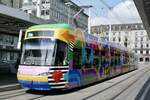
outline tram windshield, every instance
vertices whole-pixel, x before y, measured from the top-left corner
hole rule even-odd
[[[24,41],[23,49],[22,51],[21,64],[30,65],[50,65],[52,61],[53,57],[52,59],[53,50],[54,52],[55,41],[53,41],[50,39],[41,39],[37,38],[39,39],[28,39]]]
[[[57,40],[53,40],[53,42],[51,39],[41,38],[38,38],[34,39],[28,39],[24,41],[23,47],[22,51],[21,64],[26,65],[35,65],[39,66],[56,65],[54,66],[62,65],[66,65],[65,61],[67,56],[66,57],[67,46],[66,44],[62,42]]]

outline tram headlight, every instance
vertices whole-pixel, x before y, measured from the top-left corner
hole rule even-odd
[[[46,76],[50,73],[47,72],[42,73],[38,74],[40,76]]]

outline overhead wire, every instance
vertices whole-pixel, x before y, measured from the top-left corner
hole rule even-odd
[[[91,11],[96,17],[100,17],[98,15],[93,9],[95,9],[95,7],[92,7]],[[82,5],[84,4],[79,0],[76,0],[76,2],[77,2]]]

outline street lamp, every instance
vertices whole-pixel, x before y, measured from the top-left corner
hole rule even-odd
[[[77,23],[76,18],[77,20],[77,17],[83,10],[88,8],[89,9],[89,13],[88,24],[88,33],[92,32],[91,31],[91,13],[90,8],[94,6],[90,5],[85,5],[83,6],[79,6],[82,8],[73,16],[73,20],[76,26],[78,26]],[[64,4],[67,5],[69,7],[68,12],[68,24],[70,24],[70,6],[74,5],[70,2],[68,2]]]

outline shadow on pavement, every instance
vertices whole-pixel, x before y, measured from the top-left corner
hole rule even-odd
[[[135,99],[136,100],[150,100],[150,76],[149,78],[145,83],[140,91]]]
[[[12,74],[9,73],[5,74],[0,74],[0,86],[7,85],[15,84],[18,83],[16,74]]]

